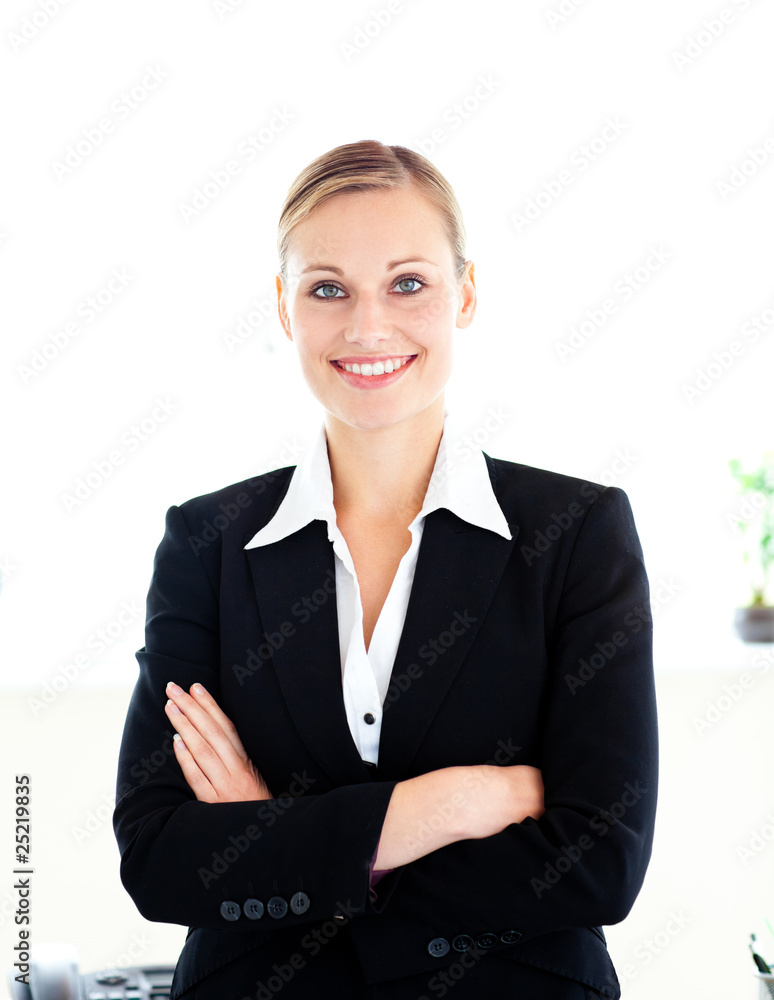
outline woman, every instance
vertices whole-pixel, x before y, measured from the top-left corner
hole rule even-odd
[[[311,997],[394,998],[455,997],[617,998],[620,992],[600,925],[623,920],[640,889],[651,851],[656,795],[657,750],[647,578],[628,500],[621,490],[497,459],[464,445],[444,404],[455,330],[469,327],[477,305],[473,264],[465,258],[463,222],[452,189],[430,162],[406,148],[367,141],[337,147],[308,165],[289,190],[279,225],[278,314],[325,417],[315,443],[301,462],[169,509],[148,598],[145,644],[122,743],[115,819],[123,882],[146,918],[190,926],[171,994],[174,998]]]

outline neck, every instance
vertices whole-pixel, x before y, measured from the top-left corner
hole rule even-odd
[[[325,422],[335,507],[338,514],[392,520],[411,521],[421,509],[432,473],[443,430],[444,404],[442,394],[434,403],[413,417],[391,426],[365,430],[343,423],[328,413]]]

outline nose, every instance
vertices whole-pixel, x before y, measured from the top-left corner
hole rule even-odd
[[[356,343],[367,349],[371,349],[392,336],[385,306],[376,294],[360,293],[353,306],[345,338],[350,343]]]

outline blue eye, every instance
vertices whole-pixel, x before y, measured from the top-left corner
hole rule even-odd
[[[337,285],[326,284],[318,286],[312,290],[312,294],[316,297],[321,298],[333,298],[337,297],[336,294],[340,290]],[[324,294],[320,296],[316,294],[318,290],[323,290]],[[326,294],[329,290],[333,290],[333,294]]]
[[[418,278],[412,277],[405,277],[396,282],[397,288],[408,283],[413,283],[422,288],[422,284]],[[402,288],[401,291],[405,294],[413,294],[419,290],[419,288]]]

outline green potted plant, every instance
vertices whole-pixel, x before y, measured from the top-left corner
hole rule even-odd
[[[735,626],[741,639],[746,642],[774,642],[774,606],[771,602],[770,577],[774,559],[774,450],[764,454],[760,467],[747,471],[743,470],[740,459],[729,460],[729,466],[743,500],[738,514],[730,516],[731,523],[742,534],[744,542],[744,558],[751,572],[752,599],[748,606],[736,609]]]

